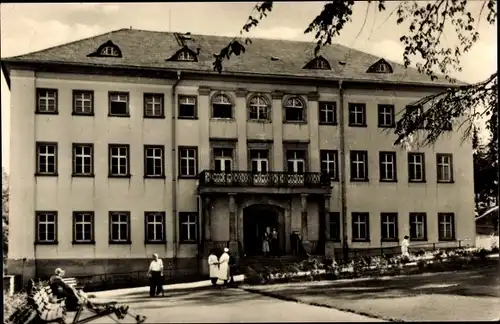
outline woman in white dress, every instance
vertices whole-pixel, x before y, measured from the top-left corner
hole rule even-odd
[[[269,235],[266,233],[265,232],[262,241],[262,249],[264,256],[267,256],[270,251],[269,240]]]
[[[211,250],[208,258],[209,272],[210,279],[213,286],[215,287],[218,279],[219,265],[219,261],[213,250]]]
[[[224,248],[224,252],[219,259],[219,276],[218,278],[223,281],[224,281],[224,287],[227,287],[228,282],[230,275],[230,273],[229,262],[230,258],[228,253],[229,251],[228,247]]]
[[[407,236],[405,236],[401,243],[401,252],[403,257],[409,257],[409,244],[410,246],[409,237]]]

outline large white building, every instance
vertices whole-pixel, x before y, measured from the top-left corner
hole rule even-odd
[[[313,254],[340,254],[344,240],[351,250],[396,246],[403,235],[410,235],[412,242],[458,244],[460,240],[474,239],[474,217],[472,147],[457,131],[447,131],[433,147],[404,149],[393,146],[396,116],[415,100],[451,86],[443,81],[431,81],[413,70],[371,55],[337,45],[324,48],[318,58],[313,56],[313,43],[255,39],[244,55],[225,61],[222,74],[212,71],[213,54],[226,45],[229,38],[124,29],[25,55],[2,59],[2,67],[11,91],[11,164],[10,226],[8,271],[29,276],[44,276],[57,267],[65,267],[69,276],[146,270],[151,253],[156,252],[183,274],[203,271],[208,248],[227,246],[240,255],[259,253],[264,228],[273,226],[279,233],[281,251],[291,253],[290,233],[301,233],[304,248]]]

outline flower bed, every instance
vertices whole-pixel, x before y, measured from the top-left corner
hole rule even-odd
[[[471,266],[477,266],[488,262],[488,255],[492,252],[484,249],[465,248],[448,251],[437,250],[430,252],[420,251],[408,257],[397,256],[389,258],[384,256],[363,258],[357,259],[345,264],[339,263],[333,260],[326,260],[322,262],[313,258],[291,265],[283,265],[276,267],[267,267],[257,268],[247,267],[245,273],[245,284],[266,284],[282,282],[292,282],[308,280],[324,280],[347,279],[363,277],[385,276],[456,270]]]

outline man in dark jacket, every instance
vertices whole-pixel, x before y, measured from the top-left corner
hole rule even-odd
[[[228,251],[229,256],[229,260],[230,276],[229,284],[232,285],[236,284],[235,283],[234,278],[234,274],[236,270],[236,261],[233,255],[229,252]]]
[[[59,299],[64,298],[66,299],[66,306],[68,311],[77,311],[79,303],[79,299],[76,295],[74,290],[70,286],[64,282],[62,278],[65,274],[64,270],[57,268],[54,275],[50,278],[49,282],[52,292],[54,296]]]

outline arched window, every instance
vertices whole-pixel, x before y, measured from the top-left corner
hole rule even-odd
[[[393,73],[393,71],[392,67],[388,62],[383,59],[381,59],[379,60],[368,68],[367,73]]]
[[[289,122],[300,122],[305,121],[305,109],[303,101],[297,97],[291,97],[285,101],[284,107],[285,111],[285,120]]]
[[[255,95],[250,99],[249,104],[249,120],[253,120],[257,121],[268,120],[270,119],[269,108],[270,106],[268,101],[264,96],[260,95]]]
[[[213,96],[212,101],[212,118],[218,118],[231,119],[233,118],[232,107],[232,103],[228,96],[220,93]]]
[[[122,53],[119,47],[116,45],[110,40],[99,46],[99,48],[94,52],[88,55],[88,57],[122,57]]]
[[[304,69],[316,69],[329,70],[332,68],[331,67],[328,61],[322,56],[318,56],[307,63],[304,67]]]

